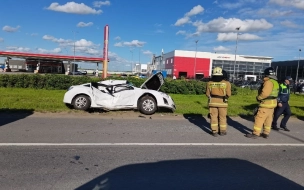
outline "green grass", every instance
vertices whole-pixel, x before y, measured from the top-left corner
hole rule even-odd
[[[1,99],[0,100],[0,112],[5,112],[9,111],[11,112],[22,111],[49,112],[76,112],[67,108],[63,103],[63,97],[66,91],[64,90],[47,90],[41,89],[37,90],[35,89],[13,88],[0,88]],[[176,103],[177,109],[175,113],[182,114],[198,114],[207,115],[208,111],[207,104],[207,97],[204,95],[189,95],[171,94],[172,97]],[[229,99],[228,116],[247,115],[252,115],[252,110],[258,105],[255,98],[257,94],[257,91],[252,91],[248,89],[239,89],[238,95],[233,96]],[[290,102],[291,110],[294,116],[304,117],[304,95],[296,95],[292,94]]]

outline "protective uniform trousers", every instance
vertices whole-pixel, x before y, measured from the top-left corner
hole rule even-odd
[[[281,121],[280,126],[281,128],[285,128],[288,121],[291,115],[291,112],[290,107],[288,103],[288,102],[284,103],[280,103],[282,104],[282,107],[279,107],[275,108],[273,121],[272,123],[272,127],[276,128],[277,126],[277,121],[279,117],[283,114],[284,114],[284,116]]]
[[[227,107],[209,107],[209,109],[211,120],[210,118],[211,128],[213,133],[218,133],[218,130],[220,126],[220,132],[225,132],[227,129],[227,117],[226,119],[227,113]]]
[[[267,135],[271,134],[270,133],[271,128],[273,119],[274,108],[265,108],[259,107],[257,114],[255,117],[255,121],[253,130],[253,134],[260,136],[261,133],[263,133]]]

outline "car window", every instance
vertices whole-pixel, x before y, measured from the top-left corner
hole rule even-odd
[[[131,86],[127,85],[128,86],[118,86],[114,87],[114,93],[115,93],[127,90],[131,90],[135,89]]]

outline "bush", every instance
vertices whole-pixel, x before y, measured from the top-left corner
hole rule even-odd
[[[77,85],[92,82],[96,82],[102,80],[98,77],[78,76],[74,76],[55,74],[47,74],[43,75],[39,74],[0,74],[0,87],[30,88],[38,89],[59,90],[65,90],[69,87],[73,85]],[[170,78],[165,78],[165,84],[161,87],[160,91],[170,94],[185,94],[198,95],[205,94],[206,90],[206,82],[199,81],[193,80],[185,80],[187,79],[179,80],[173,80]],[[137,78],[133,77],[122,78],[118,76],[115,76],[108,79],[117,80],[127,80],[133,84],[134,86],[139,87],[146,79]],[[235,95],[238,93],[238,88],[232,84],[232,94]]]

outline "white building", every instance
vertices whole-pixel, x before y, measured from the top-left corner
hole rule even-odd
[[[154,70],[166,70],[169,77],[170,76],[175,76],[178,78],[182,77],[189,78],[198,78],[207,77],[211,76],[212,69],[215,67],[220,67],[229,73],[227,74],[232,78],[235,74],[235,79],[245,79],[245,76],[256,76],[256,78],[261,78],[263,73],[264,69],[271,66],[272,57],[263,56],[241,55],[228,54],[216,53],[193,51],[176,50],[157,56],[153,58],[152,63],[149,67],[148,73],[150,73]]]

